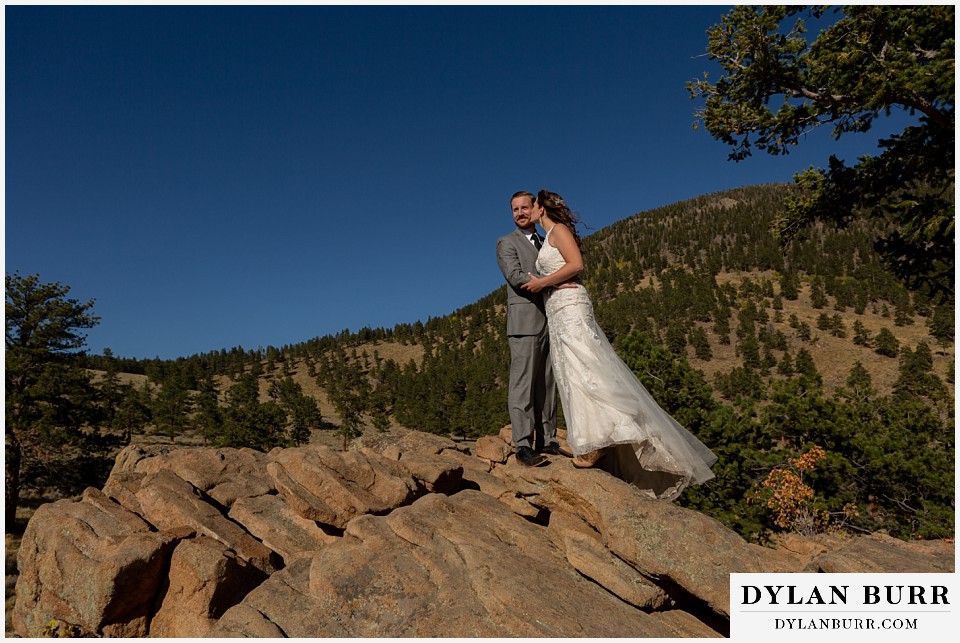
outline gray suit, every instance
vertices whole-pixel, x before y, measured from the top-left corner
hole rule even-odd
[[[526,446],[532,448],[557,444],[556,433],[556,390],[549,350],[549,338],[542,294],[522,290],[520,286],[530,280],[528,273],[538,274],[535,265],[538,252],[520,228],[497,240],[497,256],[498,264],[507,282],[507,332],[511,355],[511,365],[509,379],[508,404],[512,427],[512,437],[515,447]]]

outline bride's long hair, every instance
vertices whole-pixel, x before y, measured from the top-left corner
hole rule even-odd
[[[578,246],[582,249],[581,239],[576,229],[576,225],[580,222],[579,218],[567,205],[563,197],[557,194],[541,188],[536,198],[536,203],[544,208],[548,217],[557,224],[561,224],[565,226],[572,232]]]

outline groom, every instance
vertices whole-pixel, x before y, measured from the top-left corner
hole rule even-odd
[[[516,230],[497,240],[497,258],[499,266],[507,282],[507,333],[511,356],[509,380],[508,405],[512,426],[512,437],[517,461],[526,466],[540,466],[548,463],[542,453],[561,455],[556,436],[556,389],[550,357],[549,337],[542,294],[522,290],[520,286],[530,280],[528,273],[538,274],[535,264],[542,241],[536,231],[533,216],[536,197],[532,193],[520,191],[512,196],[510,203]],[[535,450],[542,444],[541,453]]]

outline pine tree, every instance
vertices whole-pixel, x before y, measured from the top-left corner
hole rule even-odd
[[[246,373],[232,386],[226,392],[226,405],[223,411],[223,428],[213,439],[214,446],[248,447],[262,451],[268,451],[275,447],[288,445],[285,433],[286,413],[273,401],[261,403],[259,399],[259,380],[251,373]]]
[[[726,399],[736,401],[741,407],[749,407],[752,403],[764,399],[765,389],[762,378],[755,370],[743,367],[735,367],[728,373],[718,373],[715,379],[715,386]]]
[[[778,363],[771,350],[770,347],[765,345],[764,348],[761,363],[761,368],[764,373],[769,369],[775,367]]]
[[[686,334],[679,323],[672,323],[668,326],[666,334],[667,346],[671,352],[679,355],[684,353],[684,350],[687,344],[687,339]]]
[[[696,357],[704,361],[710,361],[713,356],[711,347],[705,330],[699,326],[694,326],[689,333],[690,342],[694,349]]]
[[[875,352],[881,355],[889,357],[898,357],[900,345],[899,342],[890,330],[884,327],[879,332],[874,341],[875,345]]]
[[[758,342],[754,336],[750,335],[744,338],[738,345],[739,352],[742,358],[744,367],[752,369],[761,368],[761,361]]]
[[[158,392],[152,403],[151,412],[157,432],[173,440],[184,432],[188,425],[192,406],[189,390],[185,386],[182,375],[176,372],[170,372],[160,384]]]
[[[756,318],[756,322],[759,324],[764,324],[768,323],[770,319],[769,314],[767,311],[767,306],[765,301],[762,301],[757,311]]]
[[[823,279],[818,276],[813,279],[811,287],[811,305],[816,309],[821,309],[827,306],[828,302]]]
[[[316,400],[303,394],[302,387],[289,376],[282,380],[272,382],[269,391],[269,397],[286,413],[286,434],[282,439],[285,445],[300,445],[308,442],[312,430],[319,428],[322,418]]]
[[[833,336],[840,338],[846,338],[846,332],[845,325],[842,318],[839,314],[834,314],[830,321],[830,329]]]
[[[15,523],[24,473],[50,460],[67,444],[83,444],[87,439],[82,429],[96,410],[89,373],[76,363],[87,340],[82,331],[98,325],[100,319],[92,313],[93,300],[83,303],[68,297],[70,288],[59,283],[42,283],[38,275],[23,277],[18,273],[6,276],[6,312],[5,393],[6,397],[5,434],[5,517],[7,526]]]
[[[927,322],[930,334],[934,337],[941,346],[946,346],[954,340],[954,307],[951,305],[943,305],[936,307]]]
[[[926,343],[922,342],[917,345],[916,351],[911,351],[909,347],[905,346],[901,349],[899,369],[899,376],[894,385],[894,389],[899,392],[905,392],[934,399],[943,398],[946,394],[946,389],[940,379],[933,371],[933,358],[929,347]]]
[[[780,295],[787,300],[794,301],[798,299],[799,295],[799,281],[796,273],[792,271],[783,274],[780,281]]]
[[[856,314],[860,315],[864,314],[869,297],[866,285],[862,282],[858,281],[855,287],[855,291],[854,310]]]
[[[869,373],[858,359],[853,368],[852,368],[846,381],[846,388],[844,392],[850,399],[856,402],[865,402],[875,395],[876,391],[872,386],[872,379]]]
[[[196,411],[194,420],[206,443],[215,443],[223,428],[223,415],[219,401],[219,389],[213,378],[208,376],[198,381],[198,389],[193,401],[194,407]]]
[[[787,377],[791,376],[795,373],[792,358],[789,351],[785,350],[778,364],[778,373]]]
[[[854,344],[862,346],[869,347],[871,343],[870,333],[869,332],[860,320],[855,320],[853,326],[854,335],[853,340]]]
[[[914,323],[913,317],[908,313],[906,309],[897,306],[894,316],[894,324],[899,327],[910,325]]]
[[[718,316],[712,329],[714,334],[721,345],[728,345],[731,343],[730,336],[731,331],[728,317],[720,317]]]
[[[800,378],[808,384],[818,387],[822,387],[822,377],[817,369],[811,354],[805,348],[801,348],[797,353],[794,363],[794,367]]]

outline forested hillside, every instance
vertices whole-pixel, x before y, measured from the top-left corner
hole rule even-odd
[[[872,242],[881,231],[862,221],[840,231],[820,225],[784,253],[769,230],[790,187],[773,185],[741,188],[643,212],[584,238],[585,284],[593,296],[598,320],[617,350],[663,406],[719,455],[715,482],[686,492],[679,502],[708,513],[751,538],[770,531],[883,530],[904,538],[953,536],[954,444],[954,302],[934,303],[922,292],[909,292],[882,267]],[[174,361],[138,361],[107,356],[87,357],[87,367],[105,372],[126,415],[111,414],[106,424],[129,433],[145,430],[171,436],[195,432],[212,445],[241,445],[262,449],[309,440],[318,431],[340,431],[344,441],[360,430],[385,430],[394,425],[467,438],[494,433],[508,422],[505,385],[509,361],[504,286],[448,316],[383,329],[362,329],[261,351],[223,350]],[[143,375],[140,386],[120,383],[119,372]]]

